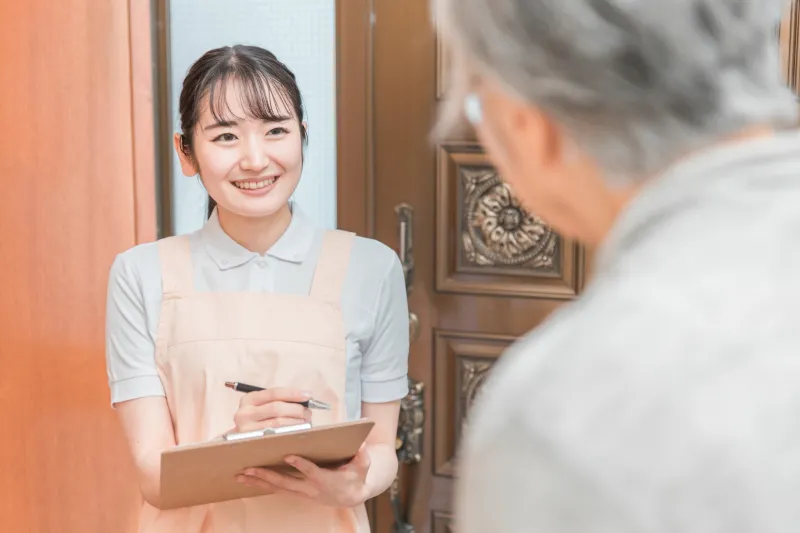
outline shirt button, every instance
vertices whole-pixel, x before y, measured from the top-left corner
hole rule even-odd
[[[258,267],[262,269],[266,268],[266,263],[262,261],[258,261],[257,263]]]

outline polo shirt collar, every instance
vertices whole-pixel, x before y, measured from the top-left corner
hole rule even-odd
[[[258,254],[247,249],[228,236],[220,225],[217,210],[215,209],[201,230],[201,238],[206,251],[217,266],[222,270],[238,267],[256,258]],[[293,203],[289,205],[293,214],[290,223],[286,230],[265,255],[284,261],[295,263],[302,263],[308,255],[313,244],[314,232],[314,225],[302,211],[299,207]]]

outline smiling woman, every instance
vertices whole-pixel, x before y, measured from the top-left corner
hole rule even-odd
[[[306,129],[302,100],[293,74],[272,53],[257,47],[237,46],[212,50],[199,59],[188,72],[180,97],[181,131],[173,136],[184,174],[200,177],[212,201],[206,226],[194,233],[136,247],[119,255],[112,267],[108,294],[107,355],[111,393],[137,463],[144,506],[140,532],[262,531],[266,523],[275,531],[368,532],[364,502],[389,488],[398,467],[394,449],[400,401],[407,393],[408,315],[403,270],[395,253],[376,241],[315,227],[290,198],[302,175]],[[242,473],[243,495],[275,494],[197,508],[160,511],[160,453],[171,446],[210,440],[230,430],[242,431],[312,421],[316,426],[363,417],[371,418],[376,424],[364,447],[350,464],[335,470],[317,469],[301,458],[287,458],[301,479],[259,469]],[[225,387],[225,382],[242,380],[267,389],[242,395]],[[333,406],[330,411],[311,411],[298,403],[312,396]]]

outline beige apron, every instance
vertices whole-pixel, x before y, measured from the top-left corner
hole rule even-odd
[[[233,418],[243,394],[224,387],[226,381],[238,381],[265,387],[289,386],[310,391],[314,398],[333,405],[332,411],[313,411],[312,424],[319,425],[346,420],[345,397],[346,363],[345,330],[340,301],[353,238],[352,234],[329,230],[325,234],[309,296],[254,292],[230,293],[196,292],[188,236],[166,238],[159,242],[162,269],[163,299],[156,343],[156,361],[170,411],[177,443],[184,444],[210,440],[234,428]],[[369,527],[364,504],[352,509],[338,509],[318,505],[297,497],[285,495],[254,496],[258,489],[241,486],[242,500],[161,512],[145,503],[139,533],[368,533]]]

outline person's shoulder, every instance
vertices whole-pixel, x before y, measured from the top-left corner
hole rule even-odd
[[[598,412],[621,413],[634,402],[643,408],[660,409],[664,403],[676,399],[673,392],[714,377],[711,368],[722,368],[728,352],[738,339],[727,323],[715,323],[705,304],[689,291],[677,290],[668,283],[659,286],[649,275],[632,274],[620,280],[602,280],[575,300],[562,306],[544,322],[514,344],[494,367],[487,383],[486,407],[477,410],[490,409],[493,416],[517,397],[525,397],[527,405],[518,407],[529,415],[529,424],[560,431],[565,424],[581,425]]]
[[[117,254],[115,260],[115,264],[122,265],[128,270],[137,271],[147,270],[147,268],[153,264],[158,264],[159,258],[159,241],[151,241],[153,242],[142,243],[134,246]]]
[[[164,237],[157,240],[139,244],[125,250],[117,254],[115,258],[115,263],[123,265],[136,271],[152,271],[154,268],[160,272],[160,251],[163,245],[184,239],[188,239],[194,245],[198,237],[198,232],[194,232],[186,235]]]
[[[361,266],[373,269],[378,269],[383,268],[386,272],[396,263],[400,263],[396,252],[385,244],[378,240],[359,236],[354,236],[351,252],[351,264],[355,267]]]
[[[493,367],[486,383],[487,402],[495,407],[504,405],[518,397],[525,397],[541,406],[564,402],[559,409],[579,398],[592,400],[597,405],[607,393],[613,396],[613,390],[630,381],[646,392],[647,384],[657,375],[648,373],[648,369],[666,368],[683,357],[682,351],[702,336],[703,330],[692,317],[688,317],[681,297],[667,291],[644,291],[645,286],[632,281],[627,290],[615,290],[609,287],[592,288],[576,300],[562,305],[543,322],[513,343]]]
[[[396,252],[383,243],[377,240],[358,236],[354,236],[352,244],[345,283],[345,291],[347,301],[354,304],[360,309],[366,307],[372,310],[382,294],[389,298],[393,297],[403,284],[402,278],[402,268]]]
[[[352,243],[349,254],[348,271],[349,276],[365,275],[369,278],[384,278],[390,275],[393,269],[402,270],[397,252],[379,240],[360,236],[354,233],[341,230],[330,230],[320,229],[321,236],[328,232],[336,232],[352,236]]]
[[[139,244],[117,254],[113,262],[110,275],[112,279],[117,278],[122,278],[129,282],[135,282],[140,285],[147,285],[149,280],[160,282],[161,274],[160,248],[161,242],[175,237],[167,237],[158,240]]]

